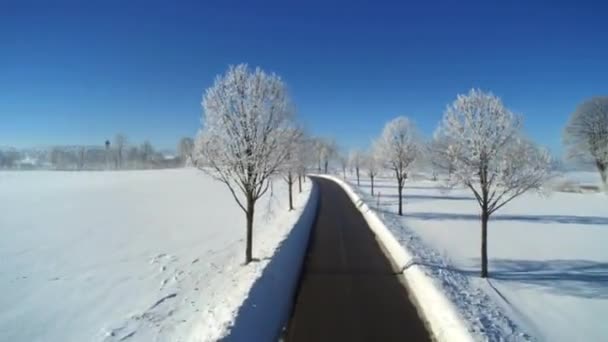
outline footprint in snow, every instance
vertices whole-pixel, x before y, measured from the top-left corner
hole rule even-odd
[[[107,333],[105,340],[106,341],[124,341],[134,336],[137,331],[137,330],[133,328],[128,329],[130,328],[127,326],[121,326],[123,327],[116,328]]]
[[[165,253],[161,253],[151,258],[149,262],[150,264],[157,263],[161,260],[160,259],[164,258],[166,255]]]
[[[151,264],[158,263],[164,260],[168,260],[170,262],[174,262],[178,260],[179,258],[176,256],[164,253],[161,253],[151,258],[149,262]]]
[[[152,324],[159,328],[162,322],[175,314],[175,308],[164,306],[164,303],[173,298],[177,297],[178,293],[174,292],[161,297],[146,310],[142,313],[133,315],[124,322],[120,327],[113,329],[108,333],[106,335],[104,341],[108,342],[125,341],[134,336],[140,327]]]
[[[161,298],[154,303],[148,310],[149,311],[153,309],[164,302],[169,299],[174,298],[177,296],[177,293],[171,293]]]

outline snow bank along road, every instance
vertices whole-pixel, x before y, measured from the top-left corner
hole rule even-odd
[[[323,178],[314,178],[319,187],[319,205],[316,221],[314,225],[293,314],[286,333],[286,341],[430,341],[429,334],[408,296],[408,292],[400,280],[400,273],[385,255],[380,245],[361,214],[340,186],[334,182]]]

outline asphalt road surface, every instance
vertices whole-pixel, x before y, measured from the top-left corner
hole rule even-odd
[[[317,219],[314,225],[293,313],[285,335],[285,341],[431,341],[429,335],[397,274],[397,269],[386,256],[363,217],[339,185],[323,178],[314,178],[319,187],[319,206]]]

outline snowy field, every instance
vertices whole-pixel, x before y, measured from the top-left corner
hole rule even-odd
[[[470,191],[461,188],[446,192],[439,182],[424,180],[407,180],[405,192],[404,218],[396,216],[397,200],[396,181],[390,178],[379,178],[375,191],[380,193],[380,200],[365,195],[371,192],[368,178],[363,178],[359,190],[371,206],[376,208],[395,236],[416,253],[420,263],[425,264],[472,326],[478,332],[483,331],[492,339],[522,340],[531,335],[532,340],[549,341],[608,341],[608,241],[608,195],[596,193],[574,193],[556,192],[545,197],[535,194],[524,194],[494,214],[488,228],[488,243],[490,280],[479,279],[480,261],[480,233],[479,208]],[[590,174],[575,174],[573,178],[589,180]],[[349,178],[350,184],[356,188],[356,179]]]
[[[573,171],[559,174],[556,178],[558,180],[565,180],[584,185],[592,185],[601,186],[601,179],[599,173],[596,171]]]
[[[267,194],[258,204],[254,232],[254,257],[261,259],[244,268],[244,216],[224,185],[193,169],[176,170],[107,172],[0,172],[0,285],[0,341],[187,341],[194,335],[199,340],[208,340],[221,335],[251,286],[297,218],[308,197],[310,181],[306,183],[306,192],[295,197],[296,211],[287,212],[286,187],[283,181],[274,182],[272,197]]]

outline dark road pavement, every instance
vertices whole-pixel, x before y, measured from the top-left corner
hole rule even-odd
[[[287,341],[430,341],[429,335],[414,306],[409,300],[407,291],[400,281],[395,268],[385,255],[363,217],[339,185],[329,180],[314,177],[319,187],[319,204],[318,215],[311,234],[310,243],[301,278],[301,282],[292,317],[285,335]]]

